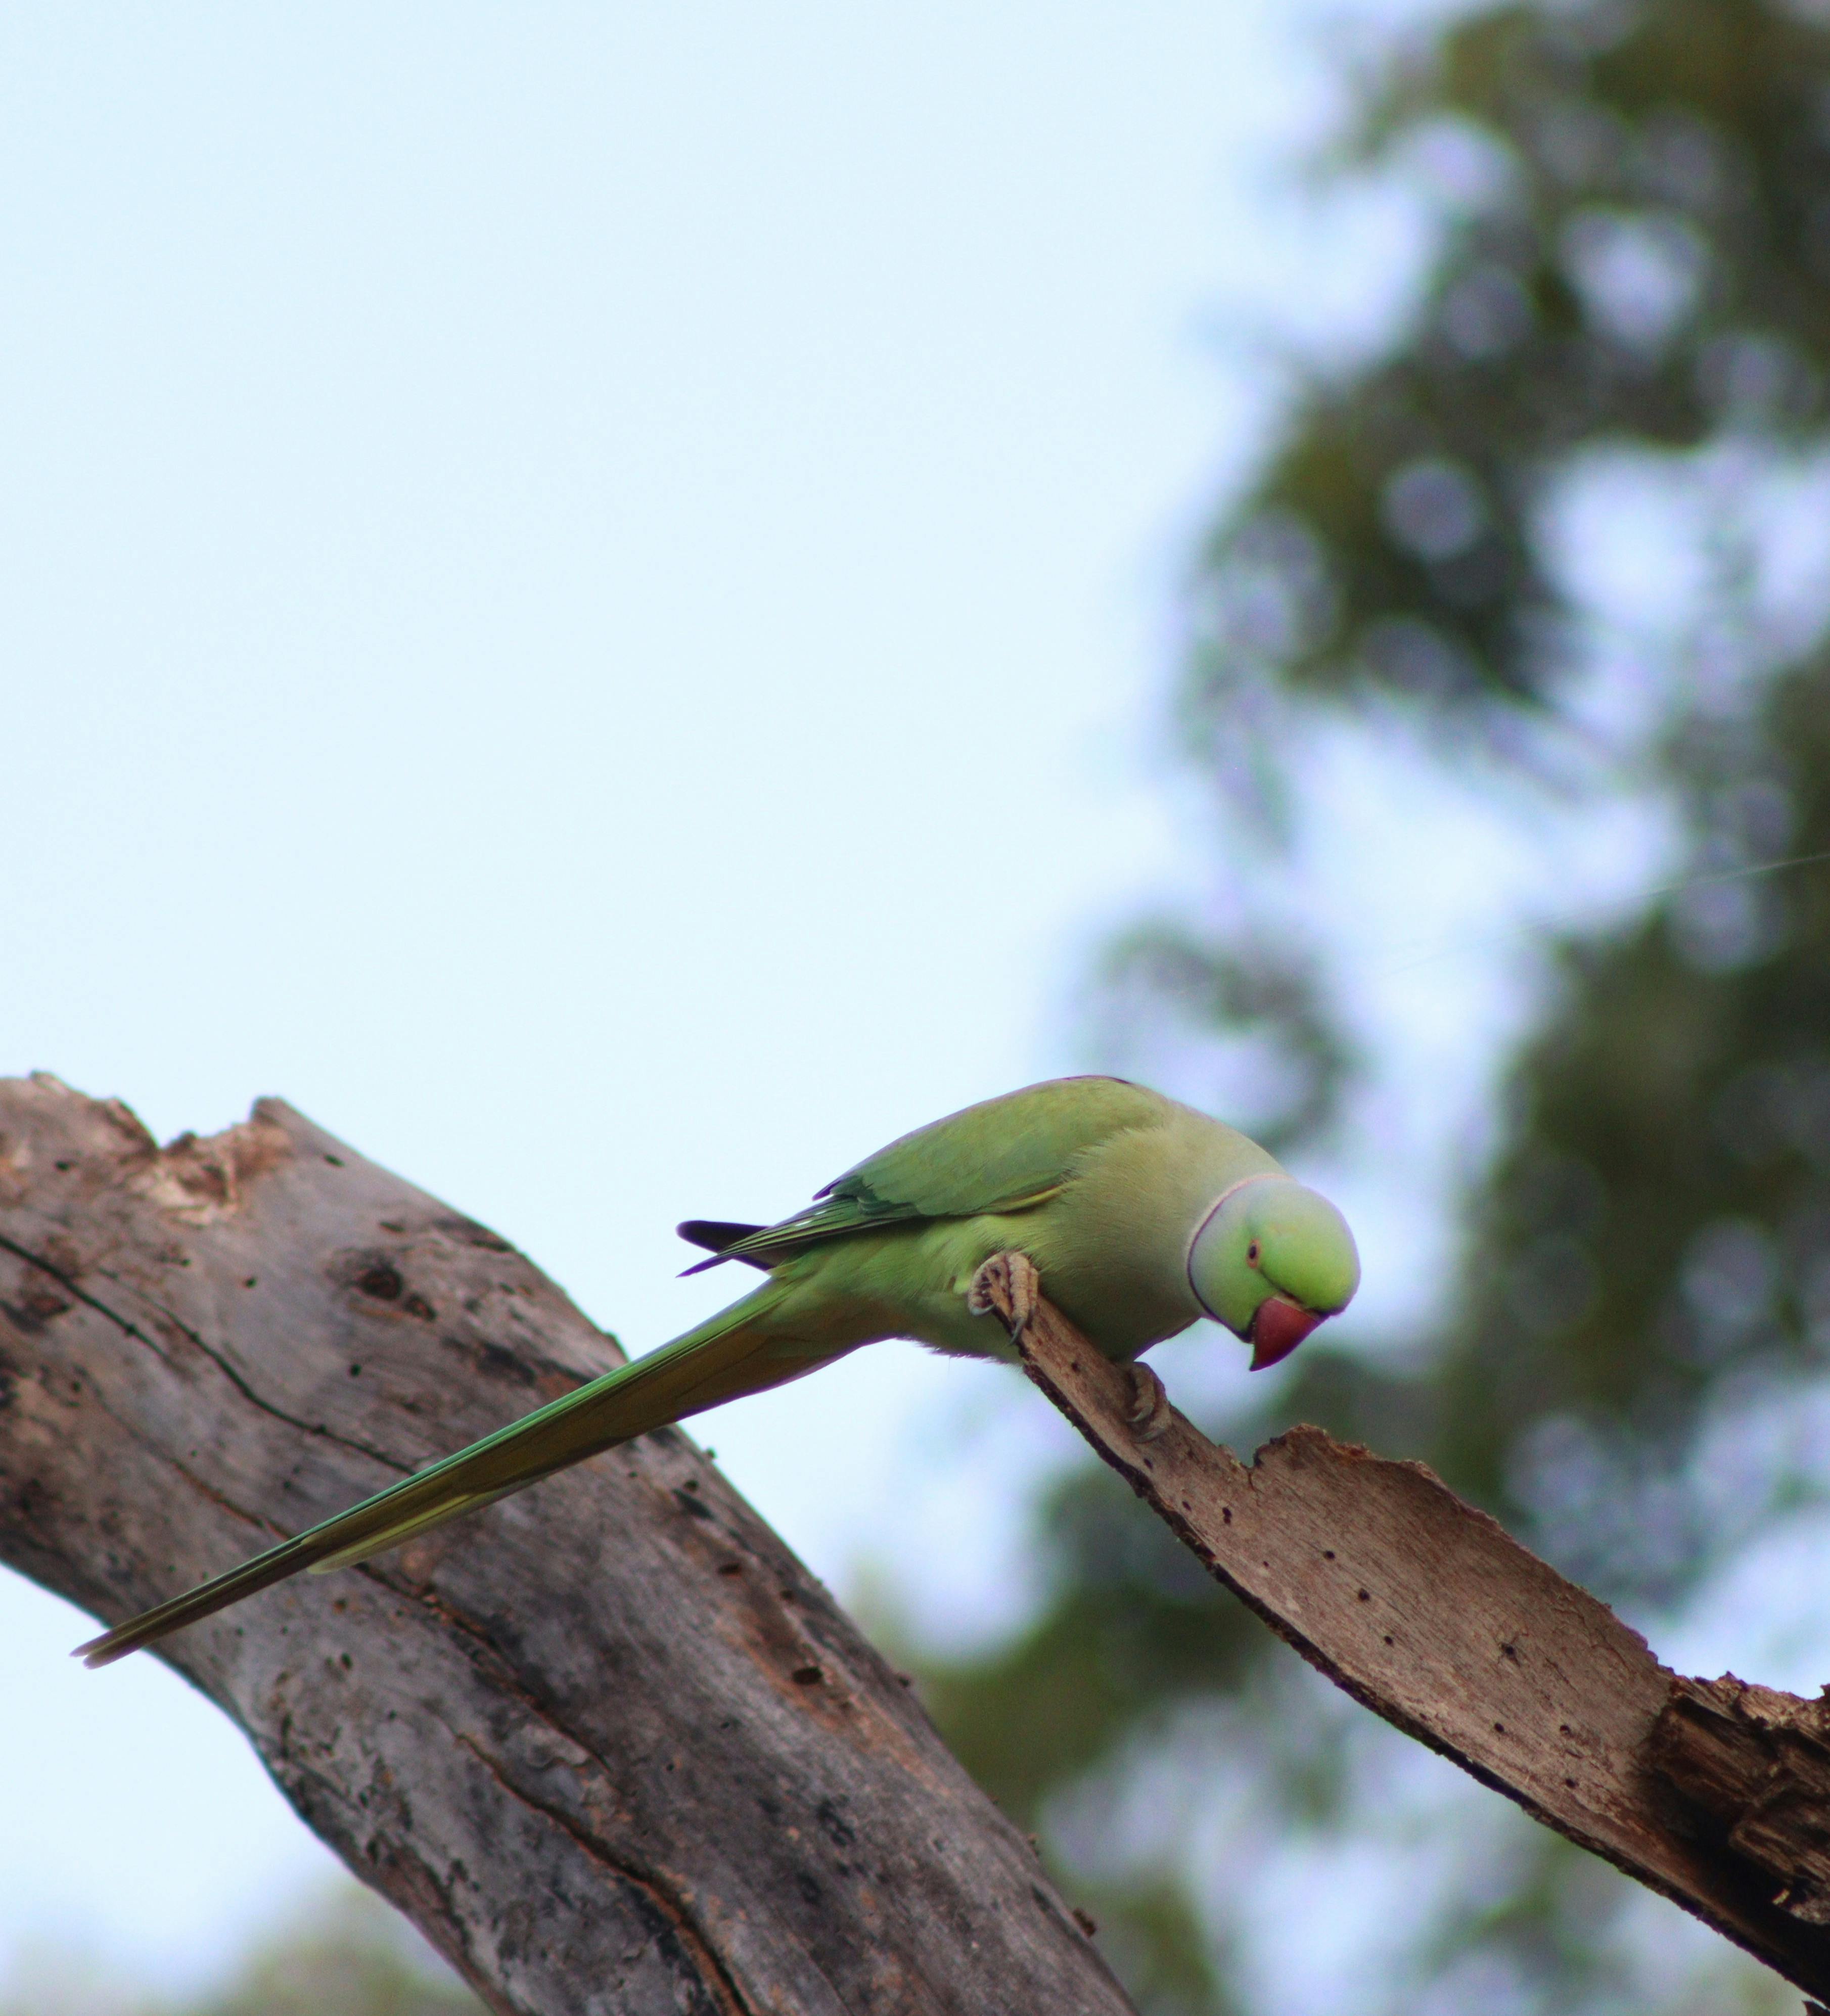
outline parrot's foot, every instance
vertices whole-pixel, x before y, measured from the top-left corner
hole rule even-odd
[[[1139,1440],[1147,1442],[1156,1440],[1173,1424],[1174,1412],[1160,1377],[1152,1368],[1137,1362],[1130,1366],[1133,1389],[1133,1401],[1126,1418]]]
[[[966,1294],[968,1309],[973,1314],[995,1313],[1004,1322],[1014,1341],[1019,1341],[1036,1312],[1040,1294],[1039,1276],[1032,1262],[1021,1251],[1010,1251],[992,1256],[980,1267]]]

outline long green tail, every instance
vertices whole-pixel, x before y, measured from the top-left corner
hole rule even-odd
[[[611,1447],[731,1398],[782,1383],[813,1368],[818,1357],[769,1352],[773,1337],[758,1325],[781,1297],[772,1282],[680,1338],[596,1380],[229,1571],[75,1648],[89,1668],[101,1667],[302,1570],[324,1572],[353,1564]]]

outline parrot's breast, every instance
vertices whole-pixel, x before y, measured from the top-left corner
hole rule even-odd
[[[1009,1222],[1014,1239],[1037,1265],[1044,1293],[1109,1357],[1126,1359],[1186,1328],[1204,1314],[1188,1281],[1186,1258],[1191,1237],[1218,1196],[1243,1175],[1278,1171],[1275,1160],[1243,1134],[1179,1106],[1158,1125],[1122,1132],[1088,1154],[1057,1197]]]

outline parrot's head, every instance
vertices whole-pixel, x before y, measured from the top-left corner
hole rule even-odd
[[[1352,1234],[1340,1212],[1321,1195],[1284,1175],[1268,1174],[1247,1179],[1223,1193],[1198,1225],[1188,1244],[1188,1281],[1202,1309],[1252,1346],[1252,1370],[1264,1369],[1288,1355],[1320,1322],[1345,1308],[1360,1283],[1360,1262]]]

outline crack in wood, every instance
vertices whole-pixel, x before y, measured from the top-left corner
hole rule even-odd
[[[496,1759],[462,1733],[456,1739],[514,1801],[563,1831],[586,1855],[644,1897],[668,1923],[707,1986],[727,2016],[763,2016],[759,2007],[744,1995],[727,1966],[719,1959],[715,1947],[673,1890],[657,1873],[641,1869],[594,1831],[582,1826],[557,1805],[537,1798],[503,1769]],[[600,1759],[589,1759],[602,1770]]]
[[[302,1433],[325,1438],[406,1474],[412,1469],[381,1450],[336,1433],[321,1423],[311,1423],[291,1415],[263,1398],[235,1368],[194,1329],[152,1296],[141,1291],[142,1298],[157,1314],[163,1316],[227,1378],[244,1399]],[[116,1325],[124,1334],[146,1346],[168,1366],[173,1362],[157,1340],[81,1286],[79,1281],[40,1255],[0,1234],[0,1247],[57,1280],[78,1301]]]

